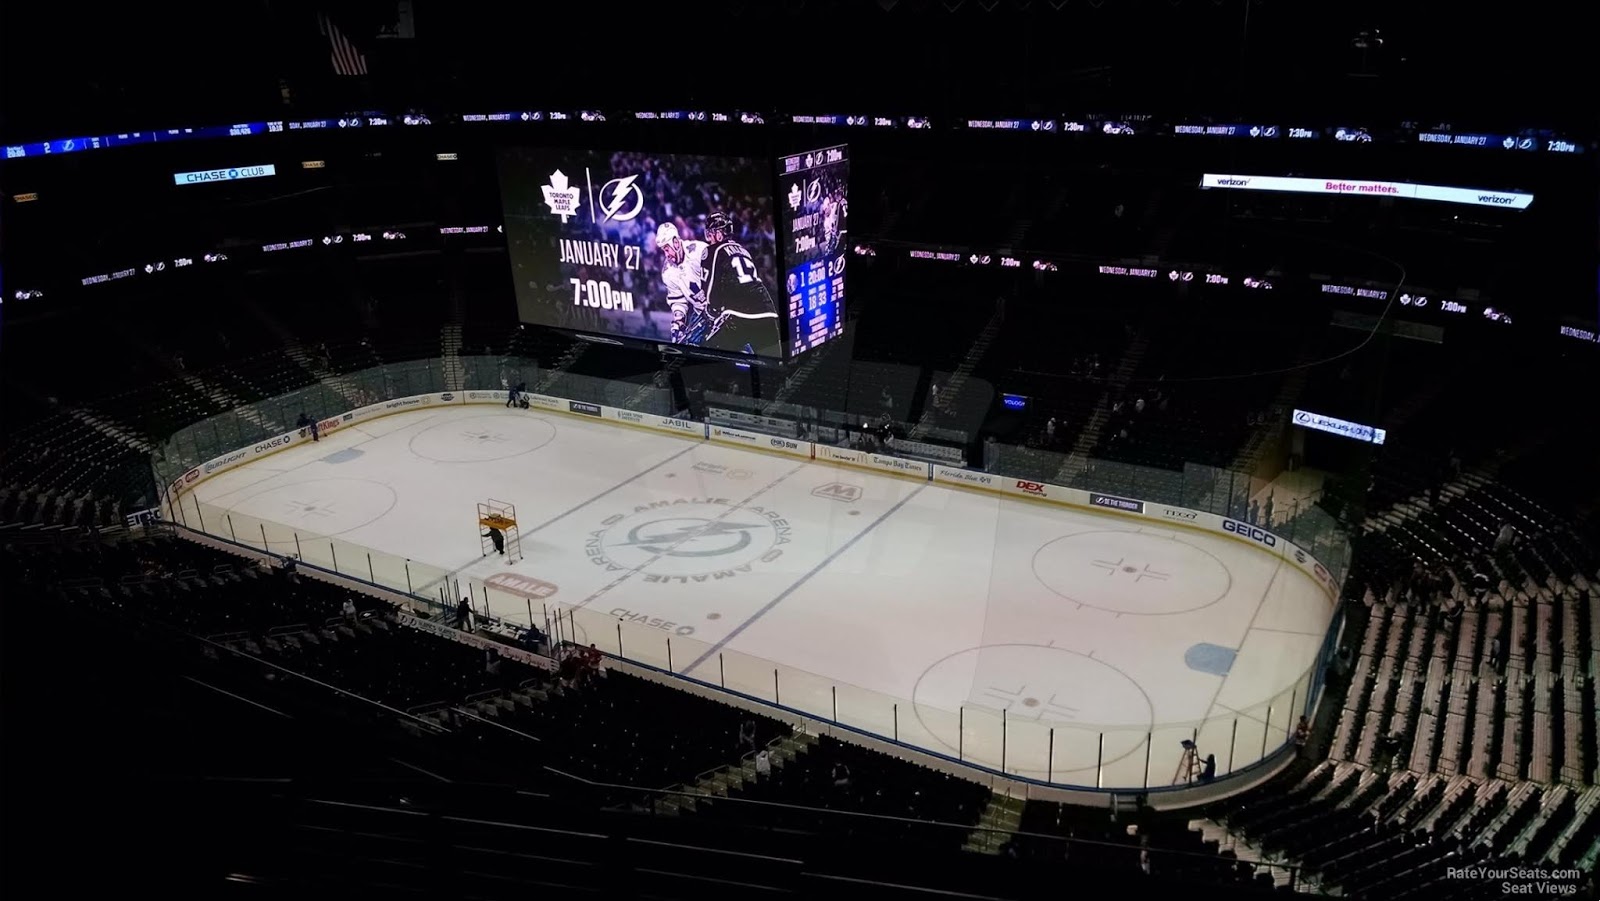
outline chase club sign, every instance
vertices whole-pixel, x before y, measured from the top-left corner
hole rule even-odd
[[[240,180],[275,176],[275,164],[262,165],[175,173],[173,177],[176,185],[185,185]]]

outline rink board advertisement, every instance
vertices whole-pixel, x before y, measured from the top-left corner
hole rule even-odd
[[[1002,477],[987,473],[945,466],[933,466],[933,481],[946,484],[1000,490],[1007,480]]]
[[[535,325],[771,358],[782,358],[777,250],[768,162],[751,158],[562,148],[503,148],[498,157],[506,236],[520,320]]]
[[[600,405],[585,405],[586,409],[580,411],[573,408],[576,402],[545,395],[525,393],[530,409],[535,408],[560,412],[580,412],[584,415],[597,416],[603,419],[684,436],[704,438],[706,429],[705,424],[691,420],[656,415]],[[507,398],[507,391],[469,391],[464,393],[466,403],[494,403],[505,405]]]
[[[848,217],[848,146],[839,145],[782,156],[778,168],[778,195],[780,230],[785,269],[784,286],[788,317],[788,352],[795,357],[843,334],[845,312]]]
[[[929,479],[931,475],[931,465],[925,462],[894,457],[846,448],[837,448],[819,443],[815,445],[815,459],[889,472],[921,479]]]
[[[557,667],[554,661],[525,650],[487,639],[441,623],[420,618],[404,612],[396,613],[397,621],[405,626],[454,642],[494,653],[498,655],[542,670],[552,671]]]
[[[891,456],[824,445],[784,437],[537,394],[526,394],[531,408],[620,423],[721,444],[867,468],[958,487],[971,488],[1144,519],[1231,536],[1287,561],[1317,583],[1333,603],[1340,589],[1325,566],[1309,552],[1287,539],[1252,524],[1211,513],[1096,493],[978,471],[938,465]],[[411,396],[377,403],[319,421],[319,434],[325,436],[352,425],[389,414],[453,404],[505,404],[506,391],[464,391]],[[297,429],[224,454],[193,468],[169,484],[169,504],[207,478],[281,450],[313,440],[309,429]]]
[[[691,420],[649,414],[609,407],[602,407],[601,417],[605,419],[686,436],[705,438],[706,426],[702,423]]]
[[[815,459],[858,466],[867,466],[867,452],[845,448],[838,448],[818,443],[815,449]]]
[[[809,442],[714,425],[709,428],[709,438],[713,441],[753,449],[762,450],[811,459],[813,455],[813,445]]]

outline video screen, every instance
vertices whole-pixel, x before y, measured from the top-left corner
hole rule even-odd
[[[789,349],[792,357],[814,348],[843,333],[848,225],[848,150],[842,145],[781,157],[779,168],[779,200],[786,265],[785,284],[789,309]]]
[[[777,259],[769,175],[764,161],[732,157],[561,149],[507,148],[499,156],[506,234],[521,321],[527,323],[755,356],[782,357],[782,337],[776,287]]]

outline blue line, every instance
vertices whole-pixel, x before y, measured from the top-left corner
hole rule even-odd
[[[547,527],[622,488],[699,447],[698,443],[690,446],[648,468],[567,510],[531,529],[520,533],[522,535],[530,535]],[[446,583],[465,570],[480,562],[482,558],[468,562],[448,571],[441,577],[419,587],[418,592],[429,590]]]
[[[532,534],[582,509],[616,491],[630,484],[657,469],[696,449],[699,444],[691,444],[683,450],[657,463],[629,478],[612,486],[605,491],[559,514],[553,518],[521,534]]]
[[[928,486],[922,484],[828,556],[721,639],[715,643],[697,659],[683,669],[682,673],[692,672],[725,647],[736,637],[757,620],[769,612],[819,572],[852,547],[859,540],[895,513]]]

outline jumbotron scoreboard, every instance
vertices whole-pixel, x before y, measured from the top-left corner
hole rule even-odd
[[[836,145],[780,158],[778,205],[782,230],[780,244],[786,268],[784,282],[788,300],[787,338],[790,359],[842,334],[844,323],[849,157],[846,145]]]

